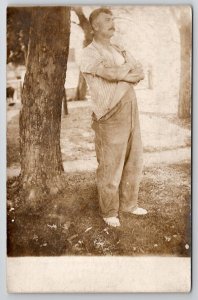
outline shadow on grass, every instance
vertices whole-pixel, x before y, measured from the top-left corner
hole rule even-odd
[[[186,139],[185,143],[184,145],[176,146],[159,147],[149,146],[151,147],[147,146],[143,147],[144,153],[154,153],[158,152],[159,153],[165,151],[172,151],[177,150],[184,149],[188,147],[191,147],[191,143],[190,139]]]
[[[180,119],[176,114],[167,113],[153,112],[145,112],[141,111],[141,115],[147,115],[147,116],[159,118],[164,119],[175,125],[180,126],[182,128],[186,129],[191,130],[191,118]]]
[[[12,165],[13,164],[19,163],[20,159],[19,144],[19,117],[18,115],[14,117],[13,118],[9,123],[7,126],[7,165],[8,167]]]
[[[85,172],[65,175],[65,188],[60,194],[55,197],[44,198],[37,210],[33,214],[20,197],[20,184],[17,178],[8,181],[8,256],[46,256],[69,255],[128,255],[132,256],[143,255],[165,255],[186,256],[190,256],[190,168],[189,164],[184,164],[180,165],[175,165],[154,167],[145,169],[139,195],[139,205],[148,209],[148,215],[144,216],[132,216],[129,214],[120,214],[121,228],[108,228],[99,215],[99,210],[97,198],[97,191],[95,179],[95,174],[91,172]]]
[[[82,131],[87,132],[92,132],[89,119],[86,118],[88,113],[86,108],[83,108],[85,113],[84,120],[82,116],[78,117],[78,114],[83,113],[76,110],[75,114],[71,114],[67,119],[62,121],[63,126],[62,130],[62,134],[63,138],[68,137],[69,141],[73,143],[72,150],[69,150],[68,144],[65,146],[66,152],[62,152],[63,160],[71,160],[82,159],[88,156],[88,157],[95,156],[95,152],[93,144],[93,139],[92,135],[87,137],[82,135]],[[7,166],[9,167],[13,165],[18,164],[20,160],[19,145],[19,123],[18,116],[15,116],[9,123],[7,130]],[[183,149],[191,146],[191,139],[187,136],[183,145],[179,145],[158,146],[144,146],[144,152],[149,153],[167,151]],[[182,127],[190,129],[190,120],[181,120],[177,118],[171,114],[162,114],[158,113],[142,112],[141,114],[152,116],[165,119],[169,121]]]

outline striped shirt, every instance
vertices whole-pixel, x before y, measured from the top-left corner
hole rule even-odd
[[[90,91],[91,98],[92,102],[92,109],[95,114],[97,119],[99,119],[112,109],[116,105],[127,90],[131,87],[133,88],[133,84],[122,81],[118,82],[114,82],[103,79],[102,77],[96,76],[95,77],[98,65],[102,63],[105,66],[111,67],[125,63],[125,62],[136,63],[132,56],[119,46],[111,44],[113,53],[111,54],[100,45],[93,39],[93,42],[83,49],[81,58],[80,69],[84,76]]]

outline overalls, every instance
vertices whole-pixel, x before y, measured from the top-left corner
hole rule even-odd
[[[119,211],[130,211],[137,208],[139,187],[142,175],[143,157],[142,143],[141,138],[140,131],[139,116],[135,92],[132,85],[131,87],[125,94],[114,108],[101,118],[98,121],[93,112],[92,119],[92,127],[95,132],[95,147],[98,164],[97,173],[97,184],[99,199],[100,213],[102,217],[110,217],[117,216]]]

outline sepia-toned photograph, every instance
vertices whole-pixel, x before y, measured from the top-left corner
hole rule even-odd
[[[99,262],[105,259],[104,269],[108,268],[108,258],[121,263],[128,259],[137,260],[136,272],[153,259],[168,259],[163,268],[171,265],[172,258],[179,262],[174,270],[182,276],[181,282],[175,276],[175,284],[169,286],[166,281],[171,274],[167,271],[163,288],[151,271],[152,292],[164,292],[173,291],[188,292],[191,284],[190,271],[191,245],[191,135],[192,29],[192,8],[186,5],[152,6],[141,5],[75,6],[40,6],[28,7],[16,6],[7,8],[7,62],[6,69],[7,141],[7,279],[9,292],[44,292],[83,291],[80,287],[51,288],[49,279],[45,287],[32,289],[33,284],[26,283],[28,287],[23,289],[18,283],[21,272],[18,268],[23,261],[32,268],[43,259],[52,259],[55,264],[66,259],[69,264],[74,260],[92,261],[93,268],[95,259]],[[87,291],[137,291],[141,292],[150,291],[147,287],[119,286],[114,283],[106,288],[102,285],[87,287]],[[122,275],[124,269],[118,267],[112,272]],[[159,261],[156,266],[162,266]]]

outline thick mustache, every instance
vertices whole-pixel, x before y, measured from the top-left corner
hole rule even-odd
[[[108,30],[115,30],[115,27],[112,27]]]

